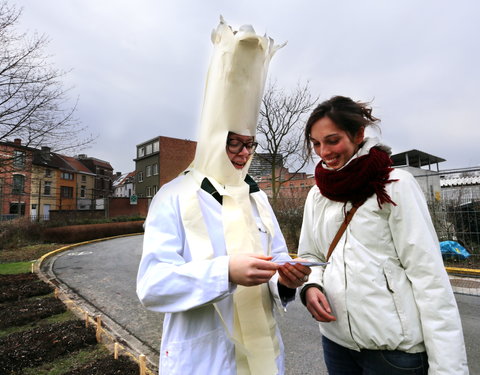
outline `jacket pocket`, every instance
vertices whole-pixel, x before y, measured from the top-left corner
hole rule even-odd
[[[225,374],[236,374],[235,354],[234,345],[227,339],[223,326],[193,339],[177,342],[173,342],[162,345],[162,349],[160,355],[160,375],[183,375],[187,374],[192,375],[196,374],[201,375],[212,373]]]
[[[386,286],[391,295],[396,310],[403,334],[403,345],[408,345],[412,343],[418,343],[421,337],[414,333],[413,327],[420,327],[419,316],[410,282],[407,277],[403,268],[386,261],[383,269],[386,282]]]

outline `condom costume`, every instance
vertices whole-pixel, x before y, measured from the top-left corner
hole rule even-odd
[[[267,284],[251,287],[236,286],[228,280],[229,255],[241,253],[255,253],[272,256],[276,260],[290,260],[284,240],[266,196],[247,174],[251,159],[241,171],[233,166],[226,153],[226,140],[229,132],[254,137],[269,61],[279,47],[274,46],[272,39],[256,35],[251,26],[243,26],[236,33],[222,20],[212,35],[214,51],[208,72],[199,138],[194,161],[188,172],[162,187],[152,202],[146,222],[143,253],[137,280],[137,294],[144,305],[151,310],[165,313],[160,356],[160,374],[283,374],[283,346],[273,314],[273,304],[284,305],[292,296],[280,297],[276,274]]]

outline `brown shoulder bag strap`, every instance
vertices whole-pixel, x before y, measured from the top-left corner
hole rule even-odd
[[[347,214],[344,221],[343,222],[335,236],[328,250],[328,251],[326,258],[327,263],[329,259],[337,244],[339,240],[343,234],[356,211],[360,205],[354,205]]]

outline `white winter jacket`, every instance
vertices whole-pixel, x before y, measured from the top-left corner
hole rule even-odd
[[[443,375],[468,374],[468,370],[461,323],[455,299],[442,260],[437,238],[422,191],[413,176],[404,170],[396,169],[390,173],[390,178],[399,180],[386,185],[386,191],[397,205],[383,204],[380,210],[375,195],[369,198],[357,211],[337,245],[326,268],[314,267],[308,282],[320,285],[328,300],[337,321],[319,324],[321,333],[338,344],[354,350],[369,349],[401,350],[409,353],[427,351],[429,364],[429,374]],[[344,204],[332,201],[322,196],[317,186],[310,190],[306,203],[299,245],[299,257],[317,261],[324,261],[328,249],[344,218]],[[352,206],[348,203],[345,208],[347,212]]]
[[[165,375],[206,375],[236,375],[235,349],[226,331],[233,332],[233,294],[237,286],[229,282],[228,273],[229,258],[226,253],[222,221],[221,206],[212,195],[203,190],[199,191],[199,201],[214,250],[214,259],[200,261],[192,261],[192,255],[186,239],[180,215],[179,202],[181,198],[179,194],[181,181],[185,177],[179,177],[162,187],[161,192],[152,201],[146,221],[143,252],[137,278],[137,294],[142,303],[150,310],[165,313],[160,352],[160,374]],[[274,260],[289,259],[284,239],[273,214],[275,233],[272,239],[267,237],[266,230],[257,214],[255,215],[266,253],[267,241],[272,241],[272,255]],[[282,307],[287,301],[280,301],[277,284],[278,277],[276,274],[269,282],[270,291],[278,307]],[[280,345],[280,355],[276,360],[280,375],[284,373],[283,343],[277,326],[277,335]],[[261,191],[251,194],[258,194],[268,204],[266,194]],[[215,302],[225,322],[223,323],[213,303]]]

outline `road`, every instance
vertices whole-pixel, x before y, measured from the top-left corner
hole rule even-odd
[[[143,236],[131,236],[84,245],[62,253],[49,259],[42,268],[66,286],[76,295],[82,298],[78,301],[100,313],[118,324],[117,329],[119,335],[128,341],[134,343],[138,341],[142,345],[133,345],[137,349],[145,353],[151,362],[156,364],[158,360],[158,349],[161,338],[161,328],[163,315],[145,310],[138,300],[135,293],[135,280],[142,249]],[[290,375],[327,374],[324,364],[318,327],[300,302],[297,301],[289,305],[288,312],[277,318],[281,329],[285,346],[286,362],[286,373]],[[460,294],[456,294],[465,334],[465,339],[471,375],[480,373],[480,297]]]

